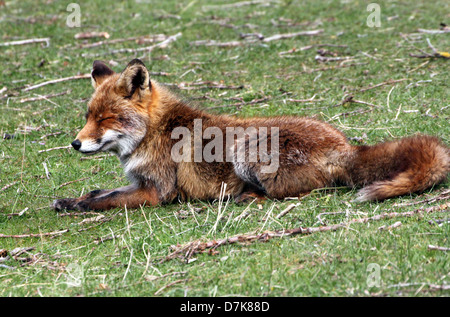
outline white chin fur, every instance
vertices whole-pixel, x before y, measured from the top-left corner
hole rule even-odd
[[[101,142],[99,143],[95,140],[89,140],[83,141],[79,150],[80,152],[88,154],[89,153],[93,153],[101,151],[106,151],[116,146],[120,133],[116,131],[112,130],[107,130],[101,139]]]

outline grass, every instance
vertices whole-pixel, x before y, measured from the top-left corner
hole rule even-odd
[[[340,188],[316,191],[301,200],[301,204],[279,220],[275,216],[289,205],[290,201],[269,201],[249,206],[249,217],[234,221],[248,206],[230,202],[219,219],[219,203],[196,201],[133,210],[119,209],[102,213],[106,217],[91,223],[81,222],[96,216],[59,216],[49,206],[55,197],[74,197],[95,189],[119,187],[128,183],[116,157],[102,157],[97,160],[82,160],[80,154],[68,149],[38,152],[45,149],[69,145],[83,125],[86,103],[92,91],[89,79],[72,80],[24,92],[26,86],[89,72],[94,58],[112,62],[118,72],[133,58],[142,58],[151,72],[167,72],[170,76],[154,76],[161,82],[173,84],[213,81],[229,85],[244,85],[243,89],[211,89],[180,90],[180,94],[192,99],[205,108],[267,98],[264,103],[216,108],[211,112],[235,114],[239,116],[294,114],[312,116],[328,121],[365,145],[421,132],[441,137],[446,144],[450,144],[448,72],[448,61],[442,58],[416,58],[408,54],[422,54],[416,48],[430,52],[426,38],[440,51],[449,50],[449,35],[417,33],[417,29],[439,29],[439,23],[448,21],[448,1],[381,1],[381,28],[371,28],[366,25],[368,1],[268,1],[269,5],[256,4],[224,8],[225,1],[92,1],[80,3],[81,28],[66,26],[66,2],[48,0],[45,5],[26,0],[4,2],[0,12],[1,42],[48,37],[51,45],[44,47],[40,43],[17,46],[0,46],[0,90],[4,87],[0,101],[0,132],[14,136],[0,140],[0,211],[0,233],[8,235],[37,234],[69,229],[64,234],[33,238],[0,238],[0,249],[33,248],[17,257],[0,263],[0,296],[380,296],[448,296],[450,291],[431,287],[449,284],[449,258],[447,252],[428,250],[428,244],[449,247],[449,225],[430,225],[429,220],[446,218],[446,214],[438,213],[352,225],[344,229],[243,244],[224,245],[213,251],[159,263],[172,252],[172,247],[200,239],[205,241],[260,231],[319,226],[318,215],[327,212],[321,218],[332,224],[388,212],[403,212],[430,207],[424,203],[402,207],[395,204],[423,201],[449,187],[450,181],[422,194],[396,198],[379,203],[352,203],[356,190]],[[166,47],[147,52],[110,54],[111,49],[144,47],[153,44],[131,41],[82,49],[78,45],[101,40],[76,40],[74,34],[93,31],[108,32],[111,40],[155,34],[183,34],[180,38]],[[264,43],[258,42],[235,47],[195,46],[189,43],[199,40],[242,41],[240,33],[260,33],[266,36],[323,28],[323,33],[315,36],[302,36]],[[318,47],[302,50],[306,46],[326,43],[346,47],[320,47],[340,57],[349,56],[354,60],[319,63],[316,59]],[[368,267],[373,263],[380,268],[380,284],[370,287]],[[21,103],[21,99],[69,91],[66,95]],[[340,102],[351,92],[354,98],[377,106]],[[381,232],[378,227],[401,220],[402,227]],[[293,102],[287,99],[307,99],[314,95],[317,103]],[[400,81],[359,91],[392,80]],[[280,55],[294,47],[296,51]]]

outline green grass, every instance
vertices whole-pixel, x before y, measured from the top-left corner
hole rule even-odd
[[[248,5],[223,9],[207,7],[229,1],[193,1],[97,1],[81,2],[81,28],[68,28],[66,24],[68,2],[6,1],[0,12],[1,42],[50,36],[50,47],[39,44],[0,47],[0,87],[8,97],[0,99],[0,133],[14,134],[14,139],[0,139],[0,188],[14,184],[0,192],[0,233],[12,235],[43,233],[70,229],[61,235],[36,238],[0,238],[0,249],[35,248],[20,256],[32,261],[10,260],[0,263],[0,296],[190,296],[448,296],[450,291],[432,289],[429,284],[449,284],[449,258],[447,252],[428,250],[428,244],[449,247],[449,224],[431,225],[428,220],[448,218],[444,212],[354,225],[334,231],[219,247],[213,252],[193,255],[189,260],[179,258],[159,263],[172,252],[171,247],[200,239],[206,241],[259,231],[319,226],[317,215],[325,212],[338,214],[322,215],[328,225],[359,217],[368,217],[384,212],[401,212],[430,207],[423,203],[401,207],[395,205],[434,197],[449,186],[449,181],[423,194],[391,199],[381,203],[353,203],[356,191],[350,189],[320,190],[302,199],[299,206],[280,219],[274,217],[292,202],[268,200],[260,206],[250,205],[250,216],[239,222],[232,220],[248,206],[229,203],[215,230],[219,203],[195,201],[134,210],[116,209],[104,213],[107,221],[81,224],[82,220],[93,216],[58,216],[49,206],[54,198],[75,197],[94,189],[112,188],[128,184],[116,157],[106,157],[101,160],[81,160],[81,155],[70,149],[38,153],[44,149],[69,145],[83,125],[87,101],[92,91],[89,79],[67,81],[24,92],[24,86],[89,72],[94,59],[116,62],[115,70],[120,71],[133,58],[141,58],[152,72],[167,72],[171,75],[154,77],[162,83],[175,83],[202,81],[222,81],[226,85],[244,85],[244,89],[204,89],[179,91],[205,108],[268,97],[266,102],[240,107],[223,107],[211,111],[242,116],[291,114],[306,115],[329,121],[352,138],[362,138],[364,145],[421,132],[441,137],[446,144],[450,144],[448,61],[442,58],[428,59],[410,57],[409,53],[420,54],[414,47],[430,52],[426,38],[440,51],[449,51],[449,34],[416,34],[418,29],[438,29],[440,22],[448,22],[448,1],[381,1],[381,28],[370,28],[366,25],[368,1],[271,1],[270,6]],[[109,32],[110,40],[163,33],[170,36],[182,31],[182,37],[163,49],[137,53],[107,54],[112,49],[141,47],[150,43],[139,44],[133,41],[82,49],[77,46],[85,40],[73,39],[76,32]],[[189,45],[196,40],[241,41],[240,33],[261,33],[266,36],[321,28],[322,34],[226,48]],[[320,63],[315,60],[317,47],[280,56],[280,52],[323,43],[347,45],[343,47],[321,47],[340,56],[352,56],[353,61]],[[371,262],[380,266],[380,286],[370,287],[367,282]],[[66,95],[21,104],[20,99],[68,91]],[[354,103],[339,104],[348,93],[377,107]],[[391,231],[379,231],[378,227],[391,224],[401,220],[402,226]],[[310,103],[294,103],[287,99],[306,99],[314,96],[321,101]],[[364,88],[388,81],[405,80],[360,92]],[[215,104],[204,96],[219,100]],[[50,172],[47,179],[44,162]],[[22,215],[8,216],[26,210]],[[112,240],[97,241],[114,236]],[[409,36],[409,43],[401,34]]]

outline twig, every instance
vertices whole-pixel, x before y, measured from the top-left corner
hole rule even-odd
[[[8,218],[10,218],[14,216],[19,216],[19,217],[23,215],[29,208],[30,207],[27,207],[18,213],[13,213],[7,214]]]
[[[210,109],[212,109],[228,107],[235,107],[240,108],[243,106],[248,105],[252,105],[264,102],[270,100],[268,99],[272,99],[269,97],[263,97],[265,98],[255,99],[251,100],[253,101],[246,102],[242,102],[231,104],[216,106],[207,108]]]
[[[269,42],[276,40],[287,39],[299,36],[311,36],[319,34],[323,32],[325,30],[321,29],[316,30],[304,31],[293,33],[277,34],[263,39],[262,42],[266,43]]]
[[[300,201],[299,203],[294,203],[289,205],[274,218],[279,219],[288,213],[293,209],[301,205]]]
[[[234,8],[251,5],[268,5],[272,2],[278,2],[276,1],[258,0],[254,0],[252,1],[243,1],[234,3],[217,5],[208,5],[202,6],[203,11],[204,10],[218,10],[223,9]]]
[[[74,217],[90,215],[95,215],[97,216],[102,214],[95,212],[74,212],[68,213],[70,212],[66,212],[64,213],[58,213],[57,216],[60,217],[66,217],[64,216]]]
[[[248,38],[249,34],[241,34],[241,37],[244,37],[246,39],[243,41],[236,41],[222,42],[218,42],[214,40],[201,40],[190,42],[190,45],[197,46],[205,46],[228,47],[234,47],[241,46],[245,44],[252,44],[261,42],[265,43],[273,41],[291,38],[299,36],[309,36],[316,35],[323,32],[323,28],[318,30],[305,31],[293,33],[277,34],[269,37],[265,37],[259,33],[251,33],[252,38]],[[287,52],[283,52],[279,54],[286,53]]]
[[[238,222],[247,217],[250,215],[250,206],[258,199],[256,198],[251,202],[249,204],[240,215],[236,216],[233,220],[234,221],[238,221]]]
[[[226,47],[234,47],[242,45],[247,42],[240,41],[219,42],[218,42],[214,40],[197,40],[199,41],[190,42],[189,44],[193,46],[207,46]],[[253,42],[251,41],[246,41],[249,43]]]
[[[34,89],[39,88],[46,85],[58,83],[71,80],[84,79],[91,78],[91,74],[80,74],[82,75],[78,75],[62,78],[57,79],[48,81],[42,83],[27,87],[28,88],[23,89],[23,91],[29,91]]]
[[[106,155],[90,156],[84,156],[80,157],[80,159],[81,161],[86,160],[103,160],[105,158],[110,157],[115,155],[113,154],[104,154]]]
[[[75,34],[74,38],[77,39],[89,39],[101,37],[108,39],[110,37],[109,33],[105,32],[81,32],[83,33],[79,33]]]
[[[0,268],[3,268],[13,270],[15,269],[15,267],[4,265],[6,264],[0,264]]]
[[[46,163],[44,162],[42,163],[45,171],[46,177],[48,179],[50,179],[50,174]]]
[[[173,74],[166,72],[149,72],[149,75],[152,76],[170,76]]]
[[[402,106],[402,104],[400,104],[395,117],[393,120],[394,121],[396,121],[398,119]],[[390,108],[388,106],[388,112]]]
[[[41,153],[55,150],[64,149],[69,149],[73,147],[70,145],[68,146],[64,146],[51,148],[43,150],[38,151],[38,153]]]
[[[323,71],[334,70],[340,68],[346,68],[348,67],[359,66],[367,64],[367,62],[362,62],[364,63],[359,63],[343,64],[332,66],[320,68],[310,69],[298,72],[299,74],[304,73],[313,73]]]
[[[418,283],[403,283],[395,284],[387,286],[387,288],[400,287],[408,287],[421,285],[422,286],[428,286],[430,289],[435,290],[448,290],[450,289],[450,285],[443,284],[443,285],[434,284],[424,283],[416,282]]]
[[[202,82],[189,83],[183,82],[179,84],[167,83],[165,83],[165,85],[170,86],[174,86],[180,89],[186,90],[205,89],[243,89],[244,87],[243,85],[239,85],[235,86],[231,85],[224,85],[217,82],[206,81],[202,81]]]
[[[30,102],[37,101],[41,100],[55,97],[60,96],[67,94],[71,92],[71,90],[67,90],[59,93],[45,95],[36,97],[26,98],[22,98],[20,101],[20,103]]]
[[[115,240],[113,239],[121,237],[121,235],[116,235],[118,236],[108,236],[104,238],[96,238],[94,241],[94,243],[98,245],[99,244],[103,243],[110,240]]]
[[[311,98],[307,99],[293,99],[289,98],[285,100],[287,101],[299,103],[317,102],[323,101],[323,99],[314,99],[316,95],[313,95]]]
[[[264,38],[264,35],[260,33],[240,33],[240,37],[244,39],[249,38],[255,38],[261,40],[265,39]]]
[[[177,280],[170,283],[164,286],[154,293],[155,296],[159,295],[162,292],[166,289],[176,284],[188,281],[188,279],[179,279],[181,280]]]
[[[397,86],[393,86],[388,93],[387,98],[386,104],[387,106],[388,112],[391,112],[390,107],[390,97],[392,92],[395,88]],[[397,117],[399,113],[398,111],[397,115]],[[399,110],[400,112],[400,109]]]
[[[58,186],[57,189],[59,189],[70,184],[81,181],[91,178],[92,177],[86,177],[84,178],[83,178],[67,182],[64,183]]]
[[[428,245],[428,250],[432,250],[445,251],[450,251],[450,248],[446,247],[435,246],[433,245]]]
[[[368,222],[401,217],[410,217],[416,215],[420,215],[424,213],[430,213],[438,211],[442,211],[450,208],[450,202],[424,209],[417,209],[412,211],[399,213],[393,212],[380,214],[370,217],[353,219],[347,222],[343,222],[335,225],[315,227],[298,228],[275,231],[268,231],[258,234],[242,234],[227,238],[208,241],[209,242],[204,242],[197,240],[176,248],[175,251],[170,254],[165,258],[161,260],[161,263],[175,258],[183,254],[187,258],[196,253],[204,252],[209,249],[214,250],[220,246],[225,245],[244,242],[265,241],[275,237],[280,238],[295,235],[305,235],[319,232],[334,231],[339,229],[348,227],[352,224],[359,223],[368,223]]]
[[[382,231],[387,230],[392,230],[392,229],[400,227],[403,224],[399,221],[393,224],[388,226],[386,225],[384,225],[378,228],[378,230]]]
[[[415,201],[406,203],[399,204],[395,204],[392,206],[398,207],[409,206],[418,204],[427,203],[427,204],[441,200],[450,199],[450,189],[448,189],[443,191],[439,194],[439,195],[419,201]]]
[[[346,103],[355,103],[359,104],[368,105],[368,106],[380,109],[384,108],[383,107],[360,100],[356,100],[352,95],[347,95],[341,103],[341,105],[344,105]]]
[[[0,193],[1,192],[13,186],[19,182],[17,181],[15,181],[11,183],[6,185],[0,189]]]
[[[48,236],[59,235],[65,233],[69,231],[69,229],[65,229],[65,230],[51,232],[45,233],[34,234],[30,234],[14,235],[0,234],[0,238],[21,238],[40,237]]]
[[[429,39],[430,38],[426,38],[426,40],[428,44],[428,45],[432,50],[435,54],[439,52],[436,50],[436,49],[431,43]]]
[[[450,57],[450,53],[446,52],[442,52],[437,50],[431,43],[429,39],[427,37],[427,41],[428,45],[433,52],[433,54],[428,53],[420,49],[416,48],[417,49],[423,53],[425,55],[408,54],[412,57],[423,58],[444,58],[449,59]]]
[[[341,61],[353,61],[354,59],[355,58],[351,56],[335,57],[331,57],[319,55],[316,55],[315,58],[315,60],[322,63],[326,62]]]
[[[340,212],[324,212],[317,215],[316,218],[317,218],[319,223],[323,225],[325,225],[325,223],[322,219],[321,216],[324,215],[330,215],[343,214],[347,214],[347,211],[344,211]]]
[[[185,275],[189,272],[185,271],[180,271],[182,272],[173,272],[164,274],[160,276],[156,276],[150,275],[143,277],[148,281],[152,281],[164,278],[169,276],[184,275]]]
[[[50,38],[35,38],[31,39],[21,40],[16,41],[0,43],[0,46],[8,46],[21,45],[37,43],[46,43],[46,46],[44,47],[48,47],[50,44]]]
[[[382,86],[386,85],[390,85],[396,83],[408,80],[407,78],[402,78],[404,79],[395,80],[391,80],[377,84],[375,85],[360,89],[359,92],[363,92],[369,90]]]
[[[78,223],[78,225],[82,225],[92,223],[100,222],[104,222],[108,221],[112,219],[112,217],[106,217],[102,214],[96,216],[95,217],[83,219],[82,221]]]
[[[421,85],[418,84],[432,82],[432,80],[419,80],[419,81],[412,83],[408,84],[405,88],[405,89],[409,89],[412,86],[416,87]],[[418,67],[412,70],[413,71],[407,71],[410,72],[414,71],[416,70],[425,64],[427,64],[430,62],[428,61]]]
[[[439,225],[440,226],[445,223],[450,223],[450,218],[445,218],[447,219],[433,219],[427,222],[430,224],[434,224],[434,223]]]
[[[60,131],[58,132],[56,132],[44,135],[39,138],[42,139],[52,136],[54,136],[64,133]]]
[[[95,54],[82,54],[83,57],[92,57],[110,54],[125,53],[134,53],[146,51],[144,52],[150,52],[157,48],[165,48],[171,43],[177,40],[183,34],[180,32],[176,34],[171,36],[159,43],[150,46],[138,48],[125,48],[113,50],[110,51],[105,53]]]
[[[328,120],[328,121],[332,121],[342,116],[349,116],[357,114],[361,114],[366,113],[372,111],[372,109],[363,109],[361,108],[353,111],[341,113],[335,115]]]
[[[441,34],[448,33],[450,32],[450,28],[445,28],[441,30],[433,30],[423,29],[419,28],[418,31],[418,32],[422,33],[433,34]]]
[[[116,39],[112,40],[105,40],[92,43],[85,44],[81,44],[76,48],[88,48],[97,47],[103,45],[107,45],[125,42],[128,41],[136,41],[137,43],[141,43],[148,42],[153,43],[157,41],[163,41],[168,38],[167,37],[166,35],[162,34],[156,34],[158,35],[148,36],[137,36],[133,37]]]
[[[331,44],[327,44],[326,43],[322,44],[315,44],[302,47],[297,50],[303,51],[304,50],[308,50],[315,47],[335,47],[348,48],[348,45]],[[297,51],[296,50],[295,48],[293,52]]]

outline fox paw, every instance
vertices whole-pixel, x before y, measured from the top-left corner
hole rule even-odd
[[[77,199],[69,198],[65,199],[60,199],[54,200],[53,204],[53,208],[57,211],[66,210],[78,210],[77,206],[79,204],[78,203]]]
[[[83,212],[87,211],[91,209],[88,202],[84,200],[79,201],[81,200],[69,198],[67,199],[59,199],[54,201],[53,203],[53,207],[56,211],[67,210],[75,210]]]
[[[53,207],[56,211],[67,210],[87,211],[91,209],[88,202],[84,200],[79,200],[75,198],[66,198],[64,199],[58,199],[54,201],[53,202]]]

